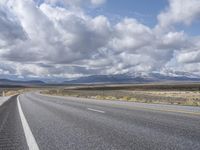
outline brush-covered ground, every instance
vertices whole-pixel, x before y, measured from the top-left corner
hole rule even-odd
[[[200,84],[156,84],[158,85],[150,84],[145,84],[141,85],[130,85],[120,86],[122,85],[116,86],[118,85],[110,86],[86,86],[75,88],[67,88],[51,89],[42,91],[43,95],[44,94],[63,96],[68,96],[79,97],[95,99],[106,100],[117,100],[133,102],[151,103],[168,104],[184,105],[191,106],[200,106]]]
[[[7,96],[11,96],[21,94],[25,92],[33,91],[35,89],[27,88],[4,88],[6,87],[2,88],[0,86],[0,97],[5,96],[6,97]]]

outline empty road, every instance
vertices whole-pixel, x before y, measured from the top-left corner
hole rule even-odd
[[[200,150],[200,107],[187,107],[160,105],[154,105],[120,102],[111,101],[89,100],[78,98],[66,98],[45,96],[35,93],[27,93],[19,96],[14,96],[0,107],[0,150],[25,150],[29,149],[38,150],[36,149],[45,150],[135,150]]]

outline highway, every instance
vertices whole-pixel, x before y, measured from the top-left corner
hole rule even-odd
[[[0,107],[0,150],[25,150],[29,149],[52,150],[162,150],[200,150],[200,107],[191,107],[163,105],[152,105],[127,102],[91,100],[80,98],[76,98],[68,97],[64,98],[47,96],[36,93],[27,93],[19,96],[15,96],[10,99],[1,106]]]

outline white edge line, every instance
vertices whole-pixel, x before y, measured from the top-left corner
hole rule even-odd
[[[101,113],[105,113],[105,111],[98,110],[90,108],[87,108],[88,110]]]
[[[21,105],[19,99],[19,95],[17,98],[17,103],[18,107],[21,120],[22,124],[26,139],[27,144],[29,148],[29,150],[39,150],[39,148],[36,142],[35,138],[32,133],[27,121],[22,110]]]

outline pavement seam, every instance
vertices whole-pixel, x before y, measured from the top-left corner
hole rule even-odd
[[[24,132],[26,139],[27,144],[29,148],[29,150],[39,150],[39,148],[34,136],[33,136],[32,132],[30,128],[23,112],[21,106],[19,99],[19,95],[17,98],[17,103],[20,116]]]

